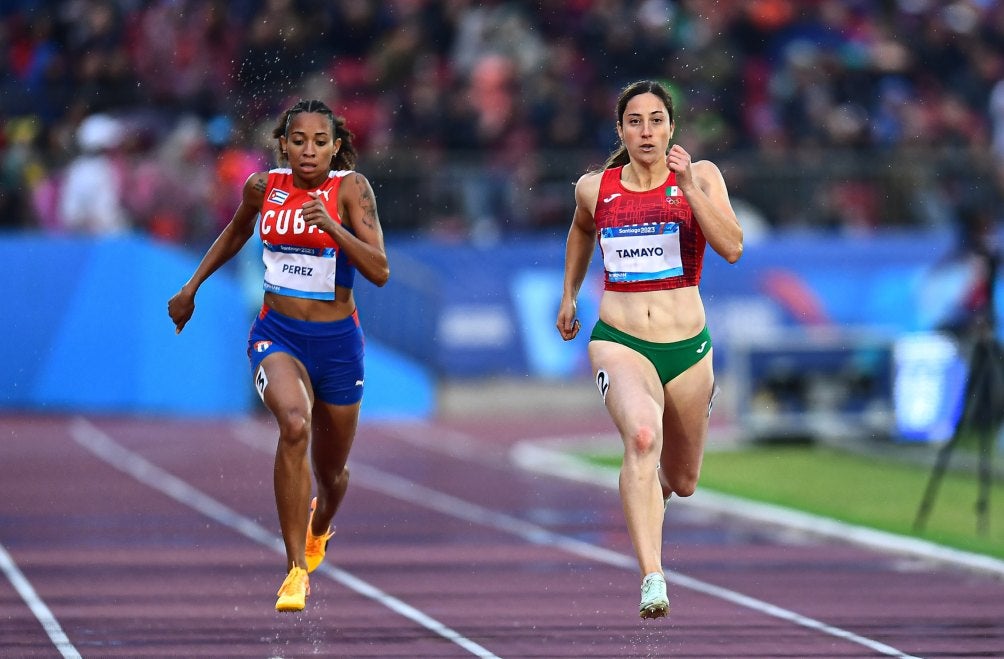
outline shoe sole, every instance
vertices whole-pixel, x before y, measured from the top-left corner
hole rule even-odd
[[[296,602],[277,602],[276,607],[275,606],[277,612],[293,612],[302,611],[305,607],[305,603],[303,604]]]
[[[640,610],[640,617],[643,619],[654,619],[668,616],[669,612],[669,605],[668,604],[654,604]]]

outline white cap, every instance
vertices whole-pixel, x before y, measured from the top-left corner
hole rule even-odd
[[[120,122],[108,115],[102,114],[95,114],[89,116],[82,121],[77,130],[77,139],[79,147],[85,151],[98,151],[116,147],[121,143],[122,135],[122,126]]]

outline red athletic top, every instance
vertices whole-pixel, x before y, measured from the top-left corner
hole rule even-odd
[[[665,183],[651,190],[639,192],[629,190],[621,184],[622,166],[603,171],[594,218],[605,270],[605,290],[622,291],[648,291],[673,289],[699,285],[701,277],[706,240],[688,202],[676,184],[676,173],[671,171]]]
[[[308,227],[302,217],[302,205],[310,200],[309,191],[295,187],[291,168],[277,168],[269,171],[259,225],[259,234],[263,244],[263,261],[265,265],[264,290],[290,296],[314,299],[333,300],[335,285],[352,288],[355,269],[341,253],[337,242],[328,234],[312,226]],[[341,180],[351,171],[332,171],[316,190],[332,218],[341,225],[342,220],[338,213],[338,196]]]

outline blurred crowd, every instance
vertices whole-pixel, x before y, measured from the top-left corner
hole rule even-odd
[[[598,165],[615,145],[613,107],[620,88],[642,77],[667,81],[677,102],[678,140],[696,156],[718,162],[752,231],[814,227],[864,232],[890,225],[950,224],[954,207],[974,200],[991,207],[1004,194],[1004,0],[393,0],[4,0],[0,17],[0,228],[102,234],[140,230],[165,240],[194,244],[210,240],[231,217],[247,174],[274,163],[268,136],[277,115],[297,98],[322,98],[346,119],[361,152],[360,168],[375,184],[386,231],[422,231],[444,226],[478,237],[509,229],[568,226],[573,182],[587,167]],[[791,195],[807,172],[817,172],[807,193]],[[909,199],[890,208],[889,200],[905,194]]]

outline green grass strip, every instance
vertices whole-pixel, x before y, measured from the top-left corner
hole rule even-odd
[[[913,525],[932,471],[929,467],[849,452],[818,445],[761,445],[734,451],[708,451],[705,455],[700,484],[701,488],[786,507],[858,525],[923,539],[954,548],[1004,559],[1004,484],[995,481],[991,484],[988,533],[982,535],[977,528],[976,503],[979,491],[979,479],[976,474],[945,470],[923,531],[914,533]],[[590,455],[588,460],[619,469],[621,455]]]

